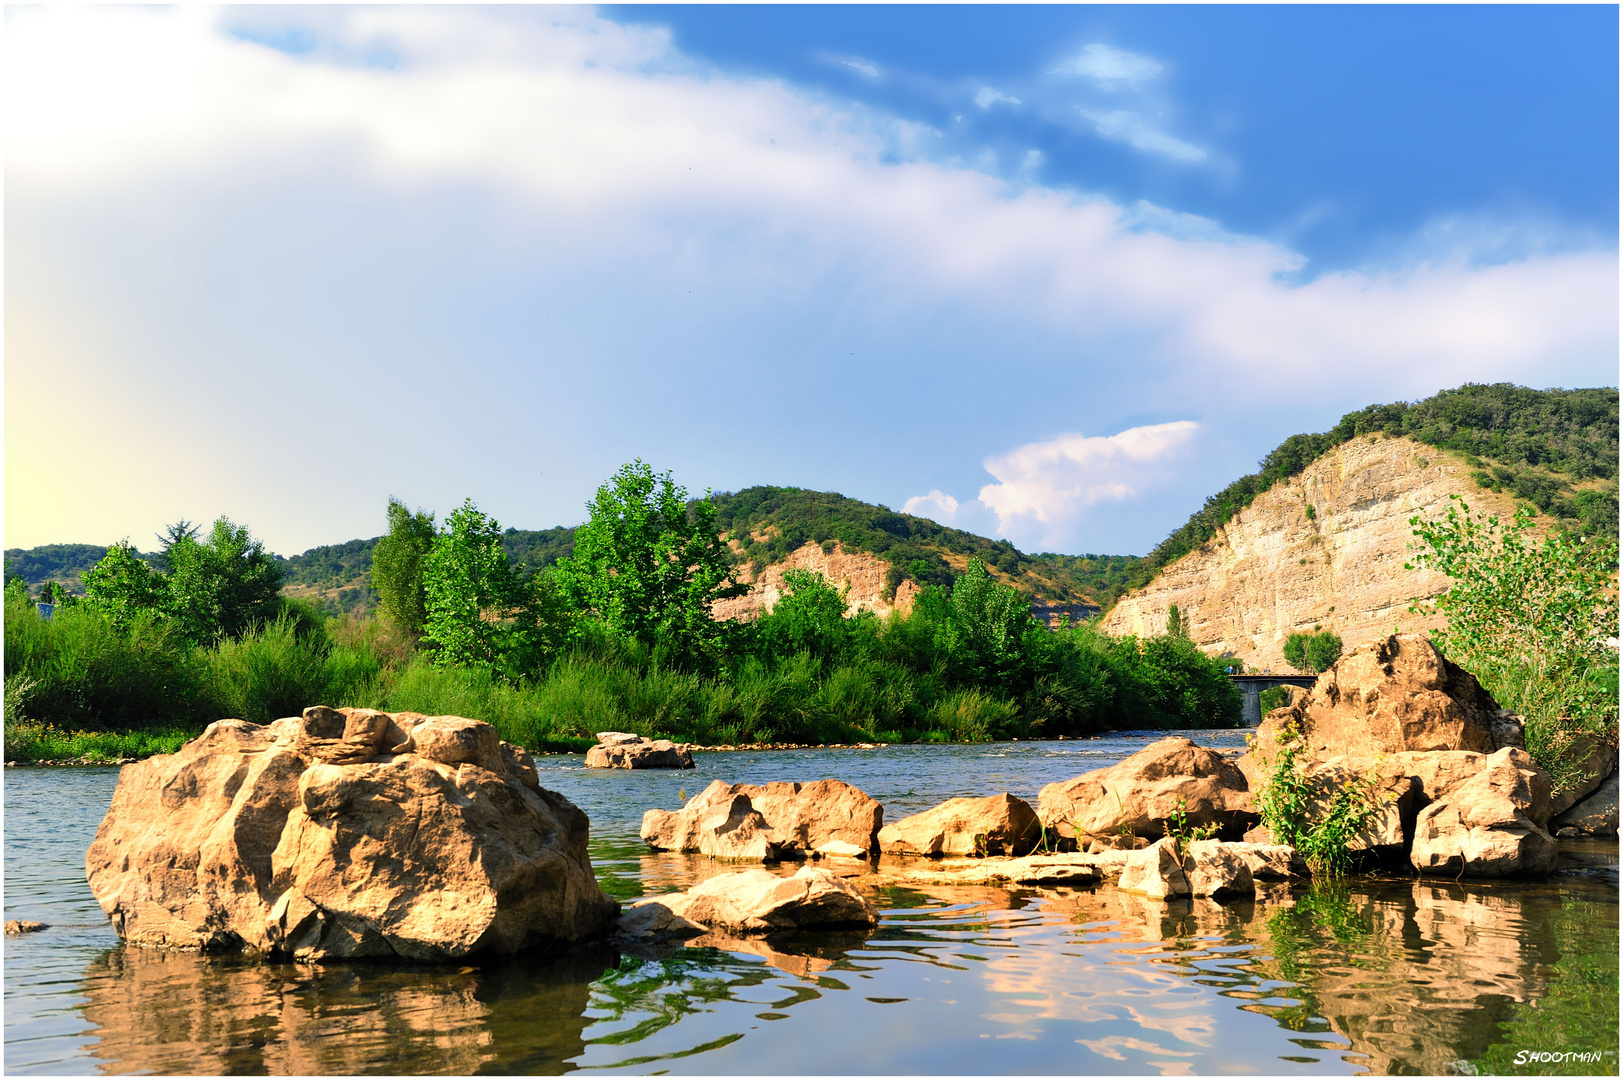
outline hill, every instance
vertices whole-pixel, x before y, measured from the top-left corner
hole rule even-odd
[[[1148,584],[1160,571],[1216,536],[1219,529],[1260,495],[1296,475],[1333,448],[1367,435],[1404,436],[1418,443],[1459,454],[1476,489],[1507,494],[1536,507],[1562,527],[1588,533],[1614,533],[1618,530],[1619,392],[1614,388],[1536,390],[1501,383],[1463,385],[1418,402],[1374,405],[1346,414],[1330,432],[1292,435],[1259,462],[1259,472],[1242,477],[1208,499],[1190,518],[1125,573],[1126,586],[1135,590]]]

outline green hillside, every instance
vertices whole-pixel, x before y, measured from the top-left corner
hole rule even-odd
[[[1204,505],[1125,575],[1129,589],[1146,585],[1160,569],[1203,544],[1227,521],[1276,483],[1298,473],[1325,452],[1352,439],[1375,432],[1400,436],[1463,454],[1474,468],[1473,477],[1482,488],[1511,492],[1573,532],[1615,534],[1618,528],[1619,392],[1614,388],[1536,390],[1503,383],[1463,385],[1420,401],[1374,405],[1346,414],[1330,432],[1292,435],[1259,462],[1259,472],[1238,479],[1205,501]]]

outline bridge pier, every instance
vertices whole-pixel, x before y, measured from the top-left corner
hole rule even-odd
[[[1242,674],[1229,676],[1242,692],[1242,716],[1245,727],[1258,727],[1263,719],[1260,701],[1261,694],[1264,690],[1283,685],[1289,685],[1310,688],[1317,682],[1317,675]]]

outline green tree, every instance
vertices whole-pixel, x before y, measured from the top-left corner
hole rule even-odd
[[[1343,650],[1342,638],[1332,632],[1322,631],[1314,634],[1294,633],[1287,637],[1282,650],[1285,661],[1295,668],[1302,671],[1321,672],[1333,665],[1339,658]]]
[[[1619,604],[1617,590],[1618,548],[1615,536],[1581,536],[1559,531],[1537,536],[1532,511],[1523,507],[1507,525],[1494,516],[1474,515],[1457,494],[1445,515],[1436,520],[1410,519],[1420,544],[1413,564],[1438,570],[1452,578],[1449,590],[1417,610],[1435,610],[1447,619],[1447,627],[1431,633],[1446,655],[1472,672],[1501,704],[1525,716],[1528,750],[1559,787],[1574,773],[1564,751],[1583,733],[1617,744],[1617,689]]]
[[[109,619],[118,629],[125,629],[139,613],[165,618],[171,614],[171,597],[168,578],[142,560],[126,538],[113,545],[96,565],[83,572],[81,578],[87,593],[87,605]]]
[[[1167,631],[1167,636],[1187,637],[1187,631],[1182,614],[1177,606],[1173,604],[1169,608]]]
[[[655,474],[649,465],[637,460],[622,467],[588,504],[590,520],[577,531],[573,556],[558,563],[558,584],[563,597],[575,610],[595,614],[609,630],[664,649],[668,655],[690,658],[713,656],[730,628],[711,617],[713,602],[743,595],[749,588],[735,581],[729,549],[717,532],[716,507],[709,497],[688,503],[686,490],[675,483],[669,472]]]
[[[422,563],[426,611],[424,638],[435,647],[434,660],[439,665],[495,665],[504,660],[508,647],[508,621],[525,606],[523,584],[502,551],[500,523],[483,515],[470,499],[448,516],[445,530],[436,536]]]
[[[169,539],[162,556],[170,569],[167,576],[169,611],[181,633],[195,642],[206,643],[224,638],[238,638],[250,628],[273,620],[280,611],[279,591],[283,570],[245,526],[238,526],[222,516],[214,522],[207,541],[199,541],[194,532],[183,531]]]
[[[1024,641],[1027,632],[1035,623],[1028,603],[1015,588],[995,582],[979,558],[970,558],[963,573],[954,583],[951,595],[951,615],[942,644],[964,680],[983,685],[997,685],[1012,689],[1026,673]]]
[[[376,543],[372,554],[371,585],[379,595],[383,616],[403,633],[414,639],[422,635],[427,617],[423,564],[435,541],[434,515],[420,509],[414,513],[401,501],[391,496],[387,508],[389,532]]]
[[[770,612],[757,621],[757,631],[769,655],[777,657],[808,653],[822,660],[835,659],[843,650],[849,625],[846,615],[848,590],[836,590],[824,575],[803,569],[787,569],[783,576],[784,592]]]

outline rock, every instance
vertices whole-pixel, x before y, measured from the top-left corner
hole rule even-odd
[[[690,769],[695,767],[690,752],[664,739],[650,740],[634,734],[615,732],[598,732],[599,745],[589,748],[584,765],[589,768],[619,768],[636,769],[659,768]]]
[[[1234,845],[1215,840],[1202,840],[1189,842],[1182,858],[1182,867],[1191,896],[1218,899],[1253,895],[1255,890],[1249,860],[1233,850]]]
[[[1169,837],[1159,840],[1148,848],[1129,853],[1118,883],[1120,889],[1158,899],[1190,896],[1190,886],[1177,851],[1178,840]]]
[[[1311,876],[1310,870],[1300,854],[1291,845],[1253,842],[1234,842],[1226,844],[1227,850],[1243,859],[1246,863],[1254,881],[1286,881],[1295,878],[1306,878]]]
[[[42,931],[49,928],[49,924],[30,920],[7,920],[4,924],[4,936],[17,936]]]
[[[1558,837],[1617,837],[1619,829],[1619,812],[1618,808],[1619,778],[1615,770],[1593,793],[1551,821],[1550,828]]]
[[[713,804],[731,803],[734,798],[743,794],[779,837],[785,850],[815,851],[837,841],[865,852],[873,850],[883,818],[883,806],[860,790],[839,780],[826,779],[808,783],[774,782],[760,785],[714,781],[677,811],[649,810],[644,815],[641,831],[642,839],[655,849],[679,851],[702,851],[699,821]]]
[[[1038,813],[1046,828],[1068,838],[1110,838],[1125,828],[1135,835],[1156,839],[1165,835],[1166,822],[1182,809],[1190,826],[1216,825],[1222,835],[1237,837],[1257,822],[1253,799],[1243,772],[1215,750],[1199,747],[1186,737],[1170,737],[1154,743],[1116,765],[1084,774],[1072,780],[1047,785],[1040,790]]]
[[[877,923],[877,910],[855,888],[833,873],[806,865],[791,877],[781,877],[762,869],[712,876],[684,893],[674,893],[643,900],[633,906],[631,922],[621,921],[623,927],[672,926],[678,934],[687,932],[676,919],[733,934],[755,934],[796,929],[871,926]],[[655,906],[664,908],[668,915],[651,912],[645,914],[638,909]]]
[[[789,846],[754,807],[748,795],[738,794],[725,803],[713,803],[703,808],[704,813],[696,819],[697,848],[700,853],[717,858],[763,862],[780,860],[789,854]]]
[[[1552,817],[1560,815],[1598,789],[1606,779],[1617,771],[1618,748],[1590,735],[1581,735],[1565,750],[1565,756],[1580,763],[1575,771],[1575,777],[1561,790],[1552,792],[1550,812]]]
[[[1119,875],[1128,852],[1110,852],[1098,855],[1074,853],[1033,855],[1023,857],[951,858],[921,866],[916,863],[880,863],[880,881],[945,886],[1004,884],[1022,886],[1089,886]]]
[[[651,897],[634,902],[622,910],[615,928],[615,937],[629,941],[654,941],[689,938],[706,933],[705,927],[680,916],[662,901],[664,897]]]
[[[1281,725],[1292,722],[1300,731],[1303,756],[1316,760],[1343,755],[1359,760],[1408,751],[1467,751],[1490,753],[1501,748],[1498,738],[1521,738],[1505,720],[1497,704],[1472,675],[1445,658],[1425,634],[1396,634],[1358,646],[1323,673],[1303,702],[1271,712],[1258,729],[1254,754],[1272,755]]]
[[[983,855],[995,854],[1024,855],[1034,849],[1040,840],[1041,828],[1036,815],[1028,803],[1007,793],[981,798],[963,797],[951,799],[931,809],[880,828],[878,839],[881,852],[889,854],[934,855]]]
[[[1538,822],[1548,819],[1549,793],[1548,777],[1534,765],[1525,751],[1507,747],[1488,756],[1479,772],[1446,788],[1437,800],[1418,814],[1410,862],[1423,872],[1474,877],[1499,877],[1547,873],[1555,863],[1555,843]]]
[[[1382,760],[1362,760],[1339,756],[1307,769],[1305,775],[1314,790],[1309,802],[1310,820],[1324,820],[1331,812],[1340,793],[1353,783],[1370,782],[1366,794],[1374,803],[1374,809],[1347,845],[1350,851],[1367,851],[1384,860],[1403,860],[1412,836],[1422,785],[1418,779]]]
[[[1104,836],[1095,836],[1088,840],[1086,851],[1093,853],[1115,850],[1127,851],[1136,850],[1149,846],[1151,840],[1131,833],[1116,833]]]
[[[112,804],[85,859],[90,888],[120,936],[129,944],[206,951],[248,949],[313,961],[368,957],[440,960],[561,945],[608,933],[619,906],[598,888],[586,850],[589,821],[568,799],[540,787],[528,754],[500,740],[488,724],[463,718],[316,706],[266,726],[222,719],[172,755],[158,755],[122,769]]]
[[[819,857],[829,857],[866,860],[871,855],[868,850],[857,845],[843,840],[827,840],[813,849],[813,854]]]

